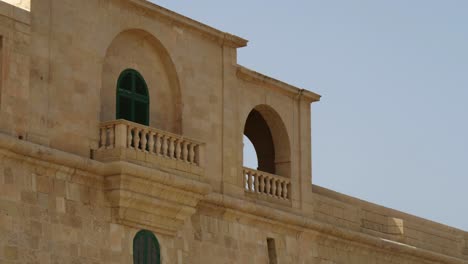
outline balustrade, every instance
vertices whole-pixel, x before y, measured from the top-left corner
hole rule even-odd
[[[290,200],[290,193],[291,183],[290,179],[260,171],[250,169],[243,167],[244,183],[245,191],[252,193],[257,193],[284,200]]]
[[[114,121],[102,123],[100,127],[100,135],[99,150],[118,148],[127,148],[166,158],[175,160],[198,166],[202,166],[203,162],[203,148],[204,144],[175,134],[142,125],[125,120]]]

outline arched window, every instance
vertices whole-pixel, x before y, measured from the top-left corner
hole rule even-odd
[[[135,236],[133,243],[133,264],[160,264],[160,248],[159,243],[153,233],[147,230],[140,230]]]
[[[149,125],[149,99],[147,86],[145,81],[141,75],[136,71],[132,69],[127,69],[122,72],[118,80],[117,86],[116,119],[123,119],[145,125]]]

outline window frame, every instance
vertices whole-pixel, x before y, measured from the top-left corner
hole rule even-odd
[[[132,119],[127,121],[140,123],[136,121],[136,113],[135,109],[136,107],[136,103],[143,103],[146,107],[145,120],[140,124],[144,125],[149,126],[149,115],[150,101],[148,88],[145,80],[141,74],[137,71],[133,69],[126,69],[120,73],[117,83],[116,106],[116,119],[123,119],[121,113],[121,105],[120,98],[123,97],[129,99],[130,103],[130,119]],[[128,75],[132,76],[131,77],[131,85],[130,89],[124,89],[122,80]],[[136,89],[137,77],[144,86],[145,95],[137,93]]]

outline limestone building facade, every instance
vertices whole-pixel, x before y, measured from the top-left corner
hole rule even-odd
[[[215,263],[420,264],[468,264],[468,233],[460,230],[340,194],[311,184],[311,103],[318,101],[321,96],[266,76],[236,64],[236,50],[247,45],[247,40],[220,31],[143,0],[2,0],[0,4],[0,263]],[[243,134],[253,142],[259,158],[259,168],[243,168]]]

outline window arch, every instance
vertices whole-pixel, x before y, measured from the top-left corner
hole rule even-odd
[[[133,242],[133,264],[161,264],[160,257],[160,247],[159,243],[157,239],[153,233],[147,230],[140,230],[135,236]]]
[[[127,69],[120,74],[117,84],[116,119],[123,119],[145,125],[149,125],[149,97],[146,83],[143,77],[135,70],[131,69]]]

